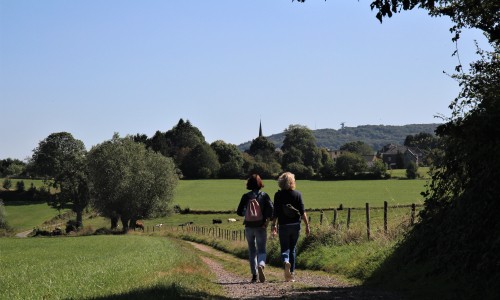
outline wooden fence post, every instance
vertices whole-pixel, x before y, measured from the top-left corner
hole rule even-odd
[[[349,229],[351,218],[351,208],[348,208],[347,215],[347,221],[346,228]]]
[[[367,237],[369,241],[370,239],[370,234],[371,236],[370,227],[370,214],[369,203],[366,203],[366,216],[367,232]]]
[[[333,218],[332,224],[334,228],[336,228],[337,220],[337,209],[334,209]]]
[[[321,210],[320,215],[320,225],[322,225],[323,221],[323,213],[324,215],[323,210]]]
[[[388,202],[386,201],[384,201],[384,233],[387,234],[388,230],[387,226],[388,218],[387,220],[388,214]]]
[[[411,206],[411,210],[410,225],[414,225],[415,217],[416,204],[415,206],[414,202]]]

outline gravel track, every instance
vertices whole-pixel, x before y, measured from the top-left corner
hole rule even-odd
[[[223,287],[226,293],[226,297],[230,299],[313,299],[317,300],[328,299],[384,299],[393,300],[404,299],[395,293],[373,290],[369,290],[361,286],[352,286],[342,282],[334,277],[320,272],[297,270],[296,282],[285,282],[282,269],[266,266],[265,272],[267,278],[265,283],[251,283],[250,280],[251,275],[243,276],[230,271],[224,268],[220,261],[236,261],[242,264],[248,268],[248,261],[236,258],[233,256],[214,249],[208,246],[192,242],[188,243],[203,253],[201,256],[203,262],[209,266],[215,276],[214,280]]]

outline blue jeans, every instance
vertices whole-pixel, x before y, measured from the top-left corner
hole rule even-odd
[[[294,272],[295,268],[296,254],[296,246],[298,241],[300,230],[300,223],[291,224],[279,225],[279,236],[281,251],[281,256],[283,263],[288,261],[291,265],[290,271]]]
[[[250,269],[252,274],[255,275],[257,274],[257,266],[261,265],[265,266],[266,258],[266,251],[267,233],[266,228],[258,227],[245,227],[245,231],[246,239],[248,243],[249,255]]]

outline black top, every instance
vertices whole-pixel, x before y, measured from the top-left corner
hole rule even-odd
[[[249,200],[253,199],[257,199],[262,211],[263,219],[262,226],[266,219],[272,218],[273,214],[273,205],[269,196],[269,195],[261,191],[257,190],[255,191],[251,191],[247,193],[243,194],[237,209],[237,215],[241,216],[245,216],[247,207]]]
[[[278,219],[278,224],[283,225],[287,224],[300,223],[301,217],[304,213],[304,206],[302,198],[301,192],[294,190],[281,190],[276,192],[274,198],[274,210],[273,219],[276,218]],[[300,215],[292,217],[287,217],[284,213],[283,205],[284,206],[290,204],[299,211]]]

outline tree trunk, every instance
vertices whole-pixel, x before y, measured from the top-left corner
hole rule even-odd
[[[110,218],[111,220],[111,229],[113,230],[117,228],[118,226],[118,220],[119,220],[118,216],[114,216]]]
[[[129,224],[130,229],[134,229],[134,231],[136,227],[136,223],[137,219],[135,218],[131,218]]]
[[[127,232],[129,228],[129,219],[125,217],[121,216],[121,219],[123,228],[123,232]]]
[[[77,209],[79,210],[76,213],[76,225],[78,229],[83,227],[83,211],[81,209]]]

